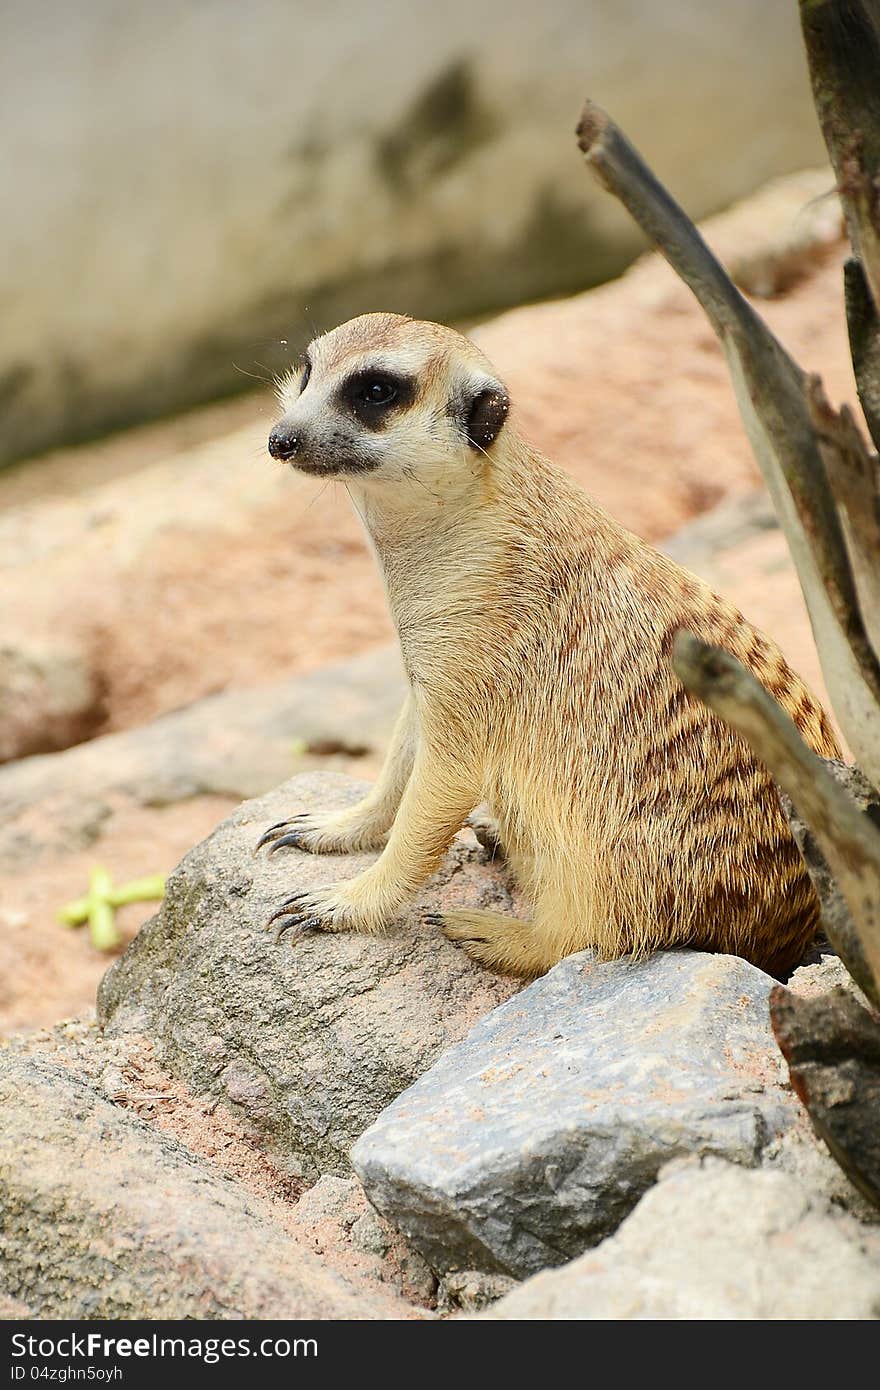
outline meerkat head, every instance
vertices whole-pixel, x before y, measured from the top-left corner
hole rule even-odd
[[[416,478],[425,483],[453,482],[457,465],[473,474],[475,458],[485,460],[503,427],[509,406],[507,391],[477,347],[449,328],[390,314],[367,314],[345,323],[310,343],[299,368],[280,385],[279,398],[283,413],[268,437],[269,454],[313,476],[342,477],[374,488]]]

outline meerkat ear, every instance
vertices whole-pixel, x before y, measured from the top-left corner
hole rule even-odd
[[[485,450],[494,442],[505,422],[509,408],[509,396],[504,386],[497,382],[488,382],[471,397],[465,421],[465,431],[469,442],[473,448]]]

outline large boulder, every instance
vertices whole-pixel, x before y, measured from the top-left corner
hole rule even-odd
[[[798,1103],[782,1088],[783,1066],[768,1024],[768,997],[774,980],[736,957],[682,951],[659,954],[645,961],[596,962],[587,952],[572,956],[484,1019],[378,1118],[353,1149],[352,1160],[372,1203],[407,1236],[437,1271],[477,1268],[521,1277],[579,1254],[615,1229],[671,1158],[710,1153],[750,1166],[798,1117]]]
[[[880,1318],[880,1228],[867,1227],[821,1200],[793,1176],[782,1172],[748,1171],[716,1160],[678,1164],[646,1195],[616,1233],[597,1248],[557,1270],[539,1274],[503,1298],[483,1317],[506,1320],[620,1320],[635,1319],[778,1320],[782,1321]]]
[[[38,1055],[22,1055],[14,1048],[0,1054],[0,1212],[0,1260],[4,1290],[35,1316],[74,1319],[357,1319],[398,1318],[419,1314],[389,1290],[346,1279],[285,1232],[274,1206],[221,1175],[215,1167],[128,1110],[121,1109],[65,1066]]]
[[[516,991],[517,983],[490,975],[421,921],[423,907],[511,906],[503,872],[484,863],[482,852],[468,832],[458,838],[438,875],[386,936],[320,935],[280,946],[260,929],[276,905],[292,891],[350,877],[373,861],[374,855],[314,856],[295,850],[253,857],[255,843],[266,826],[296,811],[337,808],[362,796],[365,786],[326,772],[296,778],[260,799],[247,802],[186,856],[169,880],[164,906],[107,974],[99,994],[99,1015],[110,1033],[138,1032],[154,1038],[162,1062],[197,1091],[218,1097],[249,1121],[290,1174],[313,1180],[322,1172],[348,1174],[350,1146],[382,1110],[485,1014]]]

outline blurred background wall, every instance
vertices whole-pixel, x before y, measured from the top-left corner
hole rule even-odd
[[[250,385],[247,375],[281,367],[314,330],[367,309],[386,308],[454,320],[593,283],[618,271],[640,246],[615,201],[596,192],[580,165],[572,131],[586,93],[610,109],[694,216],[720,208],[773,175],[819,161],[823,154],[810,100],[795,3],[781,0],[481,0],[320,0],[3,0],[0,57],[0,418],[0,461],[81,438]]]

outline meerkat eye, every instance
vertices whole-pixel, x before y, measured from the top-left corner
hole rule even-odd
[[[364,403],[372,405],[387,405],[397,398],[398,388],[392,381],[382,378],[375,378],[367,381],[362,385],[359,391],[360,398]]]
[[[339,393],[339,401],[369,430],[382,430],[393,416],[393,412],[412,404],[416,397],[417,387],[415,378],[378,367],[368,367],[359,372],[355,373],[342,384]]]
[[[304,364],[300,381],[300,395],[304,391],[310,379],[312,371],[312,365],[310,360],[306,359]]]

